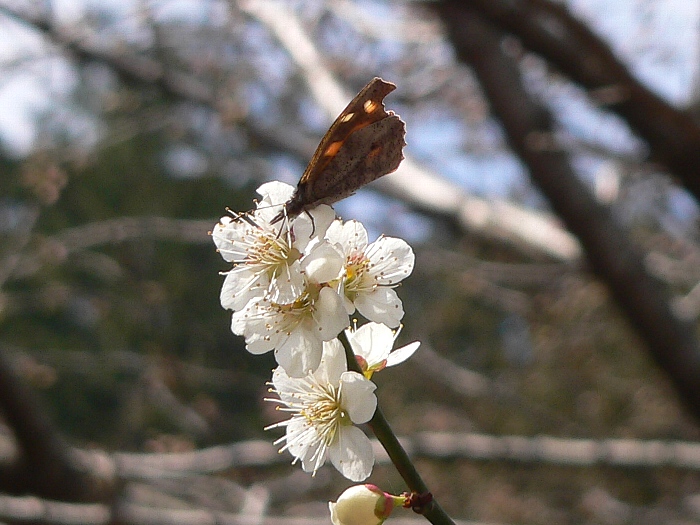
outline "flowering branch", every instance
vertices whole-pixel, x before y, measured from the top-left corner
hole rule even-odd
[[[329,206],[321,205],[290,218],[280,203],[289,202],[293,187],[272,181],[257,189],[263,198],[254,211],[222,218],[211,234],[222,257],[233,264],[223,283],[220,299],[223,307],[232,310],[232,332],[245,337],[247,350],[256,355],[272,351],[279,366],[273,370],[267,401],[277,404],[276,409],[291,416],[266,427],[286,431],[274,443],[290,453],[305,471],[313,475],[328,461],[350,481],[360,482],[369,478],[375,461],[370,439],[358,426],[368,423],[411,490],[395,497],[372,485],[357,485],[348,489],[329,508],[334,525],[381,525],[395,507],[411,508],[436,525],[455,525],[432,496],[378,407],[372,374],[407,360],[418,349],[419,341],[393,350],[405,310],[394,288],[413,271],[415,256],[410,246],[401,239],[383,236],[370,243],[366,229],[358,221],[340,221]],[[357,312],[369,322],[348,328],[350,316]]]
[[[412,493],[422,495],[430,493],[427,486],[416,469],[405,450],[394,433],[379,406],[377,406],[374,415],[368,423],[374,434],[385,450],[392,462]],[[419,510],[414,508],[434,525],[454,525],[453,521],[445,512],[436,500],[431,498],[429,502]],[[345,332],[339,333],[338,338],[344,347],[349,370],[362,373],[362,369],[358,363],[352,347]]]

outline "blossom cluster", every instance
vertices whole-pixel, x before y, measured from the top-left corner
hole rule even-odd
[[[366,229],[359,222],[338,220],[332,208],[322,205],[289,219],[273,223],[281,204],[291,197],[294,187],[278,182],[269,182],[257,189],[262,198],[254,211],[223,217],[213,230],[212,236],[219,253],[233,266],[226,274],[220,297],[222,306],[233,311],[231,328],[233,333],[244,337],[247,350],[255,355],[273,351],[279,367],[273,371],[270,391],[280,396],[273,400],[280,410],[291,413],[291,418],[267,428],[285,427],[287,434],[277,441],[299,461],[305,471],[315,473],[327,459],[348,479],[359,482],[370,475],[374,461],[370,440],[356,425],[369,422],[376,408],[375,386],[370,380],[372,373],[407,359],[416,350],[418,342],[391,352],[404,311],[394,287],[414,269],[414,254],[409,245],[401,239],[383,236],[370,243]],[[345,353],[338,336],[344,330],[364,374],[348,371]],[[360,313],[368,322],[359,328],[349,329],[351,314]]]

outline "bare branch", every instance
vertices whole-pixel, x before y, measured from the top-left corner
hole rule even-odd
[[[82,461],[89,458],[74,454],[72,449],[68,446],[41,409],[34,395],[17,377],[4,354],[0,352],[0,411],[13,432],[20,450],[17,461],[0,472],[0,489],[17,493],[28,492],[54,499],[62,499],[68,501],[93,501],[107,497],[114,490],[112,472],[101,469],[99,464],[92,461]]]
[[[439,4],[438,8],[460,57],[473,67],[492,105],[493,111],[502,123],[511,146],[526,163],[534,183],[538,185],[569,229],[577,235],[585,249],[592,268],[608,285],[616,300],[645,341],[657,364],[667,372],[681,397],[696,416],[700,416],[700,350],[694,325],[676,317],[670,307],[667,294],[660,283],[645,270],[642,253],[633,245],[607,209],[601,206],[575,174],[563,149],[538,146],[538,137],[546,136],[553,140],[553,120],[548,110],[531,98],[522,85],[517,66],[512,59],[504,55],[500,46],[502,36],[484,21],[476,11],[453,4]]]
[[[122,217],[115,219],[93,223],[64,230],[53,238],[69,252],[91,248],[99,245],[122,242],[126,240],[141,238],[151,238],[165,240],[176,240],[180,242],[210,244],[212,240],[208,234],[216,221],[175,219],[164,217]]]
[[[528,250],[535,250],[555,259],[575,262],[580,256],[580,248],[575,238],[560,228],[556,219],[544,213],[534,212],[505,201],[488,201],[469,194],[464,189],[421,167],[407,157],[397,172],[377,181],[376,187],[390,195],[410,203],[416,208],[438,217],[449,220],[465,230]],[[81,59],[102,61],[111,67],[126,80],[157,86],[165,92],[183,99],[203,104],[218,111],[219,100],[215,90],[183,72],[172,72],[152,59],[106,52],[87,45],[60,33],[49,23],[40,17],[30,16],[0,5],[0,12],[34,26]],[[325,68],[312,42],[303,30],[294,13],[278,4],[272,4],[264,0],[256,0],[243,3],[243,10],[265,23],[275,34],[300,67],[316,100],[332,119],[344,107],[350,97]],[[257,134],[267,135],[260,130],[251,130]]]
[[[0,496],[0,519],[17,523],[44,523],[48,525],[108,525],[112,523],[122,523],[126,525],[190,525],[194,523],[201,525],[327,525],[329,520],[328,516],[300,516],[296,517],[276,516],[268,516],[242,513],[230,513],[204,509],[160,508],[132,503],[122,503],[114,510],[105,505],[86,505],[58,503],[33,497]],[[426,522],[421,518],[392,518],[392,522],[398,525],[419,525]],[[486,525],[484,522],[456,521],[456,525]],[[490,521],[489,525],[498,525]]]
[[[584,24],[573,17],[564,4],[545,0],[526,0],[515,2],[508,0],[472,0],[464,2],[448,2],[452,5],[470,6],[501,28],[518,36],[526,47],[547,59],[563,73],[587,89],[592,99],[624,118],[629,124],[649,144],[652,159],[662,163],[700,200],[700,127],[690,114],[678,110],[639,82],[612,52],[609,47]]]
[[[31,238],[31,234],[35,224],[39,216],[39,207],[36,205],[27,208],[25,220],[20,221],[21,229],[15,234],[13,243],[4,249],[9,253],[0,262],[0,288],[2,288],[6,282],[17,269],[22,267],[22,251]]]
[[[418,209],[446,218],[467,230],[512,244],[518,245],[524,243],[553,258],[566,261],[576,260],[580,255],[578,243],[566,232],[558,226],[555,219],[545,214],[533,212],[504,201],[489,201],[470,195],[462,188],[423,168],[406,156],[398,171],[381,179],[375,184],[387,193],[410,203]],[[316,101],[327,113],[329,120],[335,117],[344,107],[350,96],[338,83],[324,66],[311,40],[301,26],[294,12],[277,3],[261,0],[251,0],[244,4],[244,10],[266,24],[289,53],[300,69]]]
[[[700,470],[700,444],[684,442],[653,440],[647,441],[628,439],[605,439],[601,440],[562,438],[547,436],[528,437],[520,436],[497,436],[474,433],[461,434],[449,433],[426,432],[419,434],[413,439],[402,440],[413,454],[436,458],[468,458],[482,460],[514,461],[531,463],[573,466],[591,466],[602,465],[622,467],[635,467],[654,468],[664,466],[693,470]]]

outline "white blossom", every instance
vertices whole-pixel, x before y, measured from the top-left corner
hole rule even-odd
[[[371,378],[372,374],[387,367],[398,365],[412,356],[421,344],[417,341],[392,351],[394,343],[400,331],[394,331],[385,325],[371,322],[356,329],[346,329],[346,334],[356,357],[366,378]]]
[[[397,238],[381,236],[374,242],[369,245],[367,232],[362,224],[353,220],[344,222],[336,220],[329,226],[325,237],[342,253],[345,260],[345,274],[340,284],[348,313],[352,314],[356,309],[369,320],[385,324],[393,329],[399,325],[404,313],[401,301],[393,289],[397,284],[412,272],[415,260],[414,254],[410,246],[404,241]]]
[[[335,291],[328,287],[322,287],[308,282],[306,289],[294,302],[284,304],[276,303],[265,298],[250,301],[246,308],[232,315],[232,332],[244,336],[246,341],[246,347],[252,354],[260,354],[274,350],[277,363],[292,377],[300,377],[317,368],[322,356],[323,342],[335,338],[339,332],[348,326],[349,320],[341,299]]]
[[[370,244],[364,227],[357,221],[342,222],[334,219],[334,212],[329,206],[321,205],[292,219],[285,218],[275,224],[270,223],[293,194],[294,187],[278,182],[270,182],[257,189],[262,198],[254,211],[222,218],[211,234],[222,257],[234,266],[226,274],[220,295],[221,305],[233,311],[231,328],[234,333],[245,337],[246,347],[251,353],[259,354],[274,350],[277,363],[292,377],[301,377],[316,369],[321,359],[324,343],[333,339],[349,325],[349,315],[356,310],[369,320],[397,328],[403,315],[402,304],[393,288],[413,270],[414,253],[404,240],[383,236]],[[383,357],[373,367],[389,366],[394,353]]]
[[[302,293],[304,285],[301,260],[308,247],[317,243],[334,217],[334,213],[329,206],[319,206],[309,214],[302,214],[293,220],[286,229],[281,225],[271,225],[270,221],[277,211],[273,204],[286,201],[293,192],[293,187],[279,182],[271,182],[261,186],[258,191],[263,198],[258,204],[257,209],[245,214],[222,217],[212,232],[214,242],[223,258],[235,265],[226,275],[220,296],[222,307],[236,311],[242,309],[251,299],[264,296],[277,303],[291,303]]]
[[[279,403],[278,409],[292,414],[290,419],[271,425],[267,429],[286,427],[286,434],[274,443],[284,443],[280,451],[288,450],[294,457],[294,462],[300,461],[304,471],[314,474],[328,459],[344,476],[353,481],[362,481],[368,477],[375,462],[370,439],[356,425],[369,421],[375,412],[377,401],[374,392],[376,386],[360,374],[347,370],[345,353],[339,341],[335,339],[324,344],[322,360],[316,370],[301,378],[290,377],[281,367],[274,370],[271,391],[278,395],[279,399],[267,399]]]

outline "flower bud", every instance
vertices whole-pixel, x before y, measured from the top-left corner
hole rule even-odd
[[[394,496],[384,492],[376,486],[369,484],[351,486],[341,494],[336,502],[329,502],[329,507],[331,514],[331,519],[334,525],[381,525],[389,516],[395,506],[402,506],[406,498],[402,496]]]

